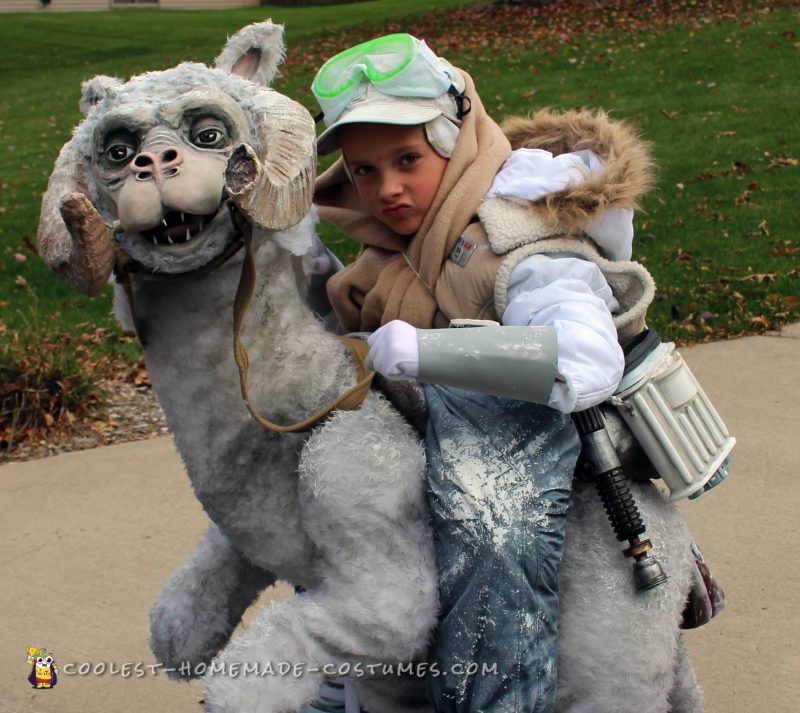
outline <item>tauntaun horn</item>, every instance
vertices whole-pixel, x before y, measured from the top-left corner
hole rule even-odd
[[[109,229],[86,195],[87,189],[82,176],[82,163],[73,139],[63,147],[58,157],[45,194],[43,198],[37,235],[39,253],[48,266],[61,274],[73,288],[90,296],[97,295],[108,281],[113,266],[114,248]]]
[[[255,226],[267,230],[285,230],[298,222],[310,211],[316,167],[315,125],[308,111],[299,104],[272,90],[265,89],[267,100],[257,112],[257,132],[260,148],[258,156],[250,146],[242,144],[235,150],[228,163],[226,174],[226,186],[235,204]]]

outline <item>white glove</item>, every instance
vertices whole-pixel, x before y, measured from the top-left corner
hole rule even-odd
[[[372,333],[367,341],[370,349],[366,359],[366,366],[380,373],[387,378],[393,380],[415,380],[419,372],[419,349],[416,329],[406,322],[399,320],[393,320]]]

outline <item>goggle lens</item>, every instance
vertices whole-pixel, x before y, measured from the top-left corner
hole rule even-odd
[[[323,111],[326,125],[330,126],[338,119],[358,93],[360,85],[366,80],[383,94],[396,97],[411,97],[435,99],[449,90],[452,85],[452,71],[443,64],[424,42],[403,32],[374,39],[346,50],[329,59],[318,72],[312,84],[312,90]]]
[[[407,67],[415,56],[416,47],[413,38],[406,34],[394,34],[369,41],[358,45],[336,55],[327,61],[319,71],[314,81],[313,90],[317,96],[328,98],[336,97],[361,81],[360,73],[373,83],[379,83],[391,78]]]

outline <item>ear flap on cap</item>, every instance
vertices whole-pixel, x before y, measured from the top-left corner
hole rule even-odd
[[[269,20],[262,22],[248,25],[231,37],[214,63],[216,67],[264,86],[270,85],[284,56],[283,26],[274,24]]]
[[[455,148],[459,135],[459,127],[443,115],[441,115],[426,123],[424,126],[428,142],[438,155],[447,159],[451,158]]]

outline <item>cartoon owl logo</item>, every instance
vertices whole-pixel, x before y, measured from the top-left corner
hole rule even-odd
[[[31,666],[31,671],[27,679],[33,688],[42,689],[48,689],[54,687],[57,683],[58,666],[55,663],[53,654],[47,652],[45,648],[38,648],[30,647],[28,651],[27,663]]]

